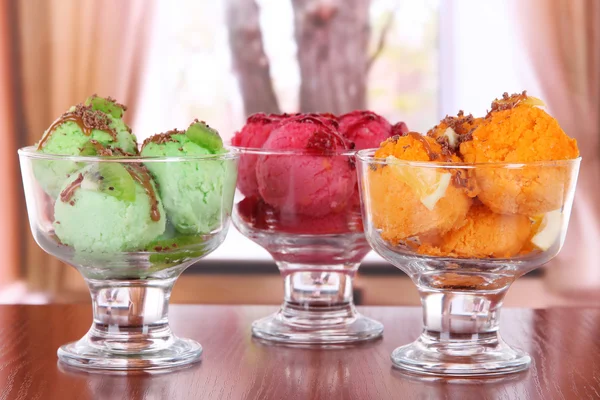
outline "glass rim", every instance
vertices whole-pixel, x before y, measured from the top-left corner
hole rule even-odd
[[[238,151],[230,146],[225,146],[226,152],[219,154],[193,155],[169,156],[142,156],[138,155],[132,156],[103,156],[67,155],[51,154],[38,152],[36,146],[26,146],[17,150],[20,157],[25,157],[29,159],[39,159],[57,161],[88,162],[104,162],[127,163],[165,162],[178,162],[228,160],[233,160],[238,159],[240,155]]]
[[[391,164],[415,167],[441,168],[452,169],[473,169],[485,167],[498,167],[510,169],[519,169],[524,167],[537,166],[547,167],[558,166],[566,166],[580,163],[582,156],[572,159],[545,161],[513,162],[480,162],[476,163],[460,162],[421,161],[414,161],[397,159],[391,163],[385,159],[381,158],[374,158],[374,152],[378,149],[364,149],[356,152],[356,157],[360,163],[382,165],[391,165]]]
[[[237,146],[233,145],[229,145],[229,147],[242,154],[263,155],[279,155],[312,156],[355,156],[358,150],[350,150],[344,149],[344,151],[330,151],[322,153],[318,153],[310,152],[306,150],[302,149],[291,149],[287,150],[279,149],[271,149],[257,148]]]

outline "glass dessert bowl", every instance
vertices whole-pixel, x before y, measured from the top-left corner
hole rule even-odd
[[[549,261],[559,252],[565,237],[573,199],[580,159],[516,163],[477,163],[410,161],[389,157],[377,157],[374,150],[358,151],[357,158],[366,235],[375,251],[407,274],[417,286],[423,306],[423,333],[414,343],[400,347],[392,353],[392,361],[396,367],[415,373],[462,376],[502,374],[526,369],[532,360],[525,352],[507,345],[499,336],[499,317],[504,296],[512,283],[521,276]],[[403,149],[416,145],[406,138]],[[425,137],[415,141],[425,143]]]
[[[364,235],[355,175],[354,152],[323,156],[295,151],[284,151],[237,148],[240,153],[240,177],[246,172],[242,168],[249,163],[255,163],[259,172],[258,179],[263,190],[249,195],[238,190],[233,212],[233,223],[241,233],[267,250],[276,262],[284,280],[284,302],[277,313],[252,323],[252,333],[262,339],[293,344],[340,344],[374,339],[382,334],[383,326],[378,322],[360,315],[354,306],[352,280],[363,258],[371,250]],[[334,171],[331,176],[316,173],[324,163],[330,163]],[[325,186],[332,188],[330,192],[323,192]],[[336,183],[329,181],[335,175]]]
[[[31,230],[36,241],[43,250],[77,269],[83,276],[91,292],[93,311],[93,323],[88,333],[79,341],[61,346],[57,353],[60,361],[78,368],[118,370],[172,368],[199,360],[203,348],[196,341],[176,337],[169,327],[168,306],[171,290],[179,275],[189,266],[217,248],[226,237],[233,200],[237,170],[237,154],[223,150],[216,154],[162,156],[156,148],[150,156],[121,155],[117,148],[110,151],[91,139],[101,155],[73,155],[69,156],[40,153],[41,145],[19,149],[19,155]],[[167,141],[163,135],[162,141],[149,141],[148,148],[164,146]],[[193,144],[175,144],[189,149]],[[178,190],[172,185],[181,182]],[[181,140],[185,132],[179,132]]]
[[[267,250],[276,262],[284,279],[284,302],[278,313],[252,323],[252,332],[256,337],[281,343],[329,345],[364,341],[382,336],[383,325],[357,313],[353,301],[352,281],[362,260],[370,250],[364,234],[357,183],[355,160],[356,149],[374,146],[394,134],[408,131],[405,123],[399,122],[394,125],[372,111],[359,110],[338,116],[327,113],[295,114],[255,114],[249,117],[243,128],[233,136],[232,143],[240,153],[238,193],[232,220],[240,232]]]

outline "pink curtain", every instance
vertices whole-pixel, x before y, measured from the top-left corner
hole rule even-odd
[[[519,2],[522,19],[523,35],[529,55],[543,92],[543,96],[551,112],[559,121],[564,130],[570,135],[576,138],[583,158],[571,220],[565,246],[556,261],[547,270],[547,280],[552,289],[564,295],[587,300],[600,299],[600,0],[528,0]]]
[[[17,28],[18,40],[12,38],[18,45],[20,72],[19,90],[20,104],[27,136],[22,141],[28,144],[34,144],[52,121],[72,105],[82,101],[91,94],[96,93],[102,96],[112,96],[129,107],[124,119],[130,123],[133,119],[138,95],[138,82],[142,73],[142,62],[151,20],[153,1],[139,0],[46,0],[42,1],[24,1],[16,3],[14,21]],[[70,282],[82,282],[74,269],[61,264],[57,259],[44,253],[34,242],[28,228],[24,234],[24,261],[26,278],[31,289],[45,291],[56,297],[69,290],[64,286]],[[25,215],[20,215],[21,221],[26,221]],[[15,190],[15,196],[23,195]]]

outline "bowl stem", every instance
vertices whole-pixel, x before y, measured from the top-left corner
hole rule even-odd
[[[170,294],[177,277],[165,279],[100,280],[86,279],[91,293],[93,310],[93,323],[87,334],[80,341],[62,346],[58,352],[59,359],[73,367],[124,370],[129,369],[152,369],[177,367],[198,360],[202,350],[200,344],[188,339],[181,339],[172,334],[168,319],[168,310]]]
[[[382,335],[383,327],[380,323],[367,318],[359,314],[354,307],[352,281],[359,264],[316,265],[278,262],[278,265],[284,279],[284,301],[278,313],[253,323],[253,334],[262,339],[292,344],[343,344],[373,339]]]
[[[490,375],[521,371],[529,366],[531,359],[525,352],[510,347],[499,336],[499,318],[504,297],[510,285],[510,280],[489,290],[472,288],[461,286],[470,277],[453,274],[445,278],[448,283],[440,284],[444,280],[420,279],[418,287],[423,307],[423,331],[418,340],[411,344],[396,349],[392,354],[392,360],[396,367],[412,372],[435,375],[473,376],[478,375]],[[453,281],[448,281],[448,277],[457,280],[460,284],[455,286]]]

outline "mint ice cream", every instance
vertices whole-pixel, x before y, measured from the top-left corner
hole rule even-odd
[[[174,163],[154,162],[145,163],[158,185],[160,195],[170,221],[179,233],[188,235],[208,233],[221,225],[226,216],[224,212],[231,209],[237,172],[231,162],[207,159]],[[223,143],[217,132],[204,123],[195,120],[186,131],[174,130],[166,133],[155,135],[145,141],[141,151],[142,157],[189,156],[207,156],[224,153]]]
[[[55,233],[62,243],[73,247],[76,251],[87,252],[113,252],[142,250],[145,246],[165,231],[166,217],[161,201],[157,194],[155,186],[147,170],[142,165],[101,162],[72,173],[61,189],[55,204]]]
[[[87,99],[86,102],[72,107],[48,128],[37,145],[39,152],[48,154],[67,155],[96,155],[99,143],[101,148],[119,149],[126,153],[137,154],[137,146],[136,139],[122,119],[126,107],[117,103],[111,98],[102,98],[94,95]],[[55,199],[69,175],[80,167],[74,162],[58,162],[47,160],[37,160],[34,167],[36,177],[46,193]]]

